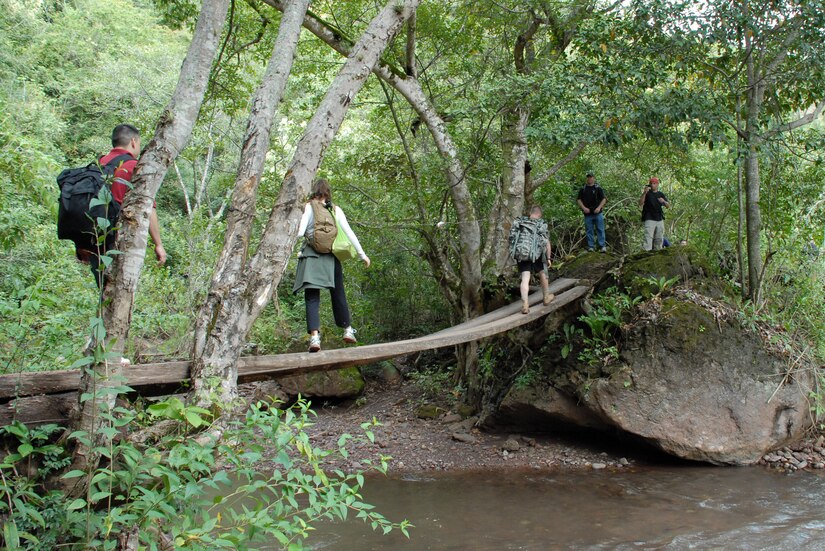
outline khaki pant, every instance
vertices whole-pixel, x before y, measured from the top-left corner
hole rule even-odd
[[[643,247],[646,251],[662,249],[664,229],[664,222],[662,221],[644,220],[644,242]]]

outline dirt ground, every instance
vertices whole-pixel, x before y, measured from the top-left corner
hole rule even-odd
[[[434,419],[419,418],[419,409],[427,402],[423,394],[414,383],[408,381],[399,385],[369,385],[362,397],[350,403],[330,406],[314,403],[313,408],[318,415],[313,426],[307,430],[315,446],[325,449],[336,449],[341,434],[358,434],[362,423],[376,420],[380,425],[372,429],[375,436],[374,444],[367,440],[348,444],[349,457],[327,464],[331,468],[355,469],[363,459],[376,459],[381,455],[390,456],[389,472],[454,471],[503,468],[564,469],[627,469],[647,462],[638,448],[595,436],[585,439],[559,435],[531,435],[507,433],[499,434],[485,432],[473,427],[476,417],[464,418],[450,410],[439,411]]]

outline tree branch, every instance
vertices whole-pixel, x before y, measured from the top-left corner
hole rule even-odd
[[[780,133],[789,132],[806,125],[810,124],[820,116],[825,108],[825,100],[820,100],[820,102],[814,106],[813,110],[809,109],[807,113],[795,120],[788,123],[777,126],[763,133],[756,141],[757,144],[761,143]]]
[[[415,37],[416,31],[416,14],[414,13],[407,22],[406,60],[406,65],[405,69],[407,75],[414,77],[416,76],[415,56],[415,49],[416,41]]]
[[[587,141],[581,141],[562,159],[556,163],[546,172],[533,179],[532,180],[527,191],[528,196],[533,193],[551,177],[567,164],[575,159],[585,148],[590,143]]]
[[[516,70],[519,74],[529,74],[529,68],[525,60],[525,51],[529,46],[530,42],[542,24],[541,20],[534,16],[524,33],[520,34],[515,41],[514,52],[514,59]]]

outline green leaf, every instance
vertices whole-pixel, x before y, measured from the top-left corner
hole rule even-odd
[[[197,428],[205,424],[205,423],[202,417],[189,409],[184,411],[184,416],[187,422],[195,428]]]
[[[18,421],[15,421],[11,424],[4,427],[3,426],[3,430],[19,438],[24,438],[28,436],[29,432],[27,427]]]
[[[66,508],[67,511],[72,511],[80,509],[86,506],[86,501],[81,498],[77,498],[67,505]]]
[[[34,447],[31,444],[25,443],[20,445],[17,449],[18,453],[24,458],[30,455],[34,451]]]
[[[6,545],[6,549],[15,549],[19,548],[20,543],[19,536],[16,524],[13,522],[4,522],[3,527],[3,532],[4,540]]]

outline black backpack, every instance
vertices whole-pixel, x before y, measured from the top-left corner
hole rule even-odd
[[[108,199],[99,196],[106,179],[111,177],[115,171],[123,162],[135,159],[131,154],[123,154],[114,158],[102,168],[95,162],[84,167],[63,170],[57,178],[57,182],[60,192],[57,225],[58,238],[72,240],[79,247],[94,246],[97,242],[95,230],[98,218],[107,218],[112,229],[117,223],[121,208],[119,204],[111,198],[110,191]],[[91,201],[97,198],[109,203],[90,206]],[[113,241],[114,235],[112,231],[106,243]]]

